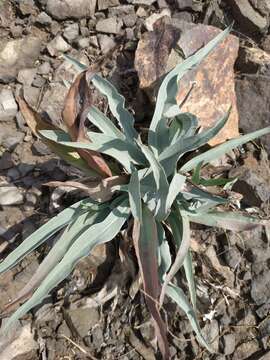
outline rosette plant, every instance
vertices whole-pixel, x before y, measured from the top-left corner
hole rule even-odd
[[[90,254],[94,246],[111,241],[128,222],[133,228],[133,242],[137,258],[147,306],[154,322],[159,348],[164,359],[170,358],[167,336],[167,326],[160,310],[166,295],[178,304],[188,317],[200,343],[211,351],[202,334],[196,316],[196,293],[190,248],[190,223],[194,222],[236,231],[252,228],[263,221],[235,211],[221,211],[221,205],[228,204],[229,200],[207,192],[205,186],[214,184],[214,179],[207,185],[207,180],[200,177],[200,168],[234,148],[270,132],[270,127],[233,139],[203,152],[197,151],[220,131],[228,119],[230,110],[210,128],[198,131],[198,119],[190,113],[183,113],[176,102],[178,88],[185,73],[201,62],[207,55],[229,32],[229,27],[196,53],[179,64],[165,76],[158,91],[154,113],[148,131],[148,142],[144,144],[134,125],[134,116],[124,107],[125,100],[111,83],[75,60],[68,58],[80,72],[69,90],[62,115],[66,131],[47,124],[22,99],[18,99],[21,109],[33,131],[43,139],[53,150],[67,161],[85,172],[91,179],[86,183],[70,181],[65,184],[83,189],[87,197],[64,210],[43,225],[19,245],[0,265],[0,273],[12,269],[23,257],[60,232],[58,239],[42,262],[31,280],[12,303],[30,297],[11,316],[6,324],[6,328],[38,304],[62,281],[70,274],[79,260]],[[107,100],[114,122],[92,104],[89,86],[90,81]],[[176,283],[183,267],[190,299]],[[97,131],[89,131],[85,124],[87,118]],[[166,229],[170,230],[170,238],[166,238]],[[215,185],[221,184],[219,178]]]

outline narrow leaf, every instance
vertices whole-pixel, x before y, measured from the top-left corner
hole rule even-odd
[[[166,290],[168,285],[179,270],[183,264],[189,250],[190,242],[190,229],[189,220],[187,216],[179,212],[175,218],[178,223],[176,226],[179,224],[179,230],[182,229],[181,233],[174,228],[172,228],[173,236],[177,245],[178,245],[178,249],[175,260],[170,270],[165,278],[164,283],[162,287],[160,298],[160,306],[162,306],[166,292]]]
[[[141,202],[140,183],[138,173],[138,172],[135,168],[131,175],[129,185],[128,187],[129,197],[130,206],[133,217],[141,222],[142,220],[142,207]]]
[[[194,311],[191,306],[188,302],[184,293],[181,288],[178,287],[170,284],[167,289],[167,294],[186,314],[188,318],[200,344],[204,347],[211,353],[215,352],[213,350],[206,341],[203,336]]]
[[[82,233],[71,246],[61,261],[49,274],[34,293],[30,299],[25,303],[9,318],[2,331],[6,332],[11,325],[15,321],[19,319],[31,309],[42,301],[54,287],[66,278],[71,272],[78,261],[82,258],[88,255],[95,246],[112,240],[118,233],[128,217],[130,212],[129,208],[127,206],[127,200],[124,200],[118,207],[114,208],[110,214],[106,217],[104,221],[94,224]]]
[[[191,251],[189,250],[184,261],[184,265],[183,263],[185,275],[187,280],[190,297],[192,305],[193,305],[194,310],[195,312],[197,307],[196,302],[197,304],[196,295],[196,289],[194,275]]]
[[[200,163],[206,164],[211,161],[216,159],[227,153],[233,149],[257,138],[266,134],[270,133],[270,126],[265,128],[261,129],[246,135],[238,137],[239,138],[232,139],[209,150],[195,157],[187,162],[186,164],[181,167],[180,172],[183,173],[187,172],[193,169]]]
[[[119,138],[123,140],[125,139],[125,137],[123,133],[115,126],[111,120],[102,113],[99,109],[94,106],[92,106],[89,110],[88,114],[88,118],[91,122],[92,123],[106,135],[109,136]]]
[[[166,202],[169,190],[169,186],[166,175],[164,170],[149,147],[146,146],[141,143],[138,143],[142,151],[149,163],[151,167],[155,181],[157,190],[156,195],[156,210],[155,215],[157,220],[161,221],[165,219],[167,216]]]
[[[79,215],[81,206],[91,204],[86,200],[82,200],[68,208],[64,210],[56,216],[47,222],[32,234],[17,247],[15,249],[12,253],[8,255],[0,265],[0,274],[10,269],[14,266],[24,257],[39,246],[64,227],[75,217]]]
[[[156,106],[155,110],[150,126],[148,141],[149,145],[154,149],[156,155],[159,151],[159,141],[162,141],[163,137],[167,135],[167,128],[164,116],[164,112],[166,112],[166,104],[176,105],[176,97],[178,89],[178,84],[179,80],[183,77],[188,70],[190,70],[199,64],[229,33],[232,27],[228,27],[228,28],[219,34],[205,46],[201,49],[178,65],[171,71],[167,74],[162,83],[159,90],[156,102]]]
[[[96,74],[91,78],[93,84],[102,94],[106,96],[111,111],[113,115],[117,120],[122,128],[127,139],[132,142],[138,137],[138,133],[136,131],[134,127],[134,118],[130,112],[125,108],[125,99],[110,82]]]
[[[168,176],[173,172],[175,168],[175,164],[179,159],[183,155],[187,152],[197,149],[202,146],[208,143],[211,138],[212,138],[221,130],[228,120],[231,108],[214,126],[206,130],[201,133],[185,138],[179,138],[177,141],[162,152],[159,157],[159,160],[163,166]]]
[[[160,292],[160,286],[158,274],[158,260],[157,256],[158,242],[158,238],[156,224],[154,217],[146,205],[142,205],[142,220],[141,224],[136,218],[134,221],[133,236],[133,240],[137,258],[138,260],[140,272],[142,278],[145,295],[145,300],[154,322],[159,347],[164,359],[169,359],[169,348],[166,333],[166,326],[161,317],[158,307],[158,300]]]
[[[78,75],[69,90],[65,100],[64,108],[62,113],[62,117],[70,136],[73,141],[89,142],[89,138],[87,138],[86,133],[85,121],[88,113],[92,105],[92,95],[86,79],[86,70]],[[78,151],[81,156],[88,164],[90,168],[96,170],[102,177],[113,176],[110,169],[100,153],[90,150],[79,149]]]
[[[228,230],[237,231],[242,231],[249,230],[256,227],[261,225],[266,226],[269,224],[269,221],[256,218],[248,215],[244,215],[234,212],[227,212],[212,211],[202,214],[192,215],[194,214],[188,214],[190,221],[197,223],[202,224],[209,226],[218,227]]]
[[[166,214],[169,211],[174,201],[179,193],[179,192],[183,191],[185,182],[186,181],[186,177],[182,176],[179,177],[180,174],[175,174],[169,186],[168,194],[166,202]]]

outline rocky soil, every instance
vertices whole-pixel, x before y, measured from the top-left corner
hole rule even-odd
[[[68,82],[72,81],[75,71],[60,55],[66,53],[91,66],[105,56],[100,71],[113,82],[125,96],[129,107],[135,109],[137,124],[147,123],[152,109],[151,101],[154,85],[175,62],[203,45],[205,38],[199,36],[191,47],[190,40],[199,34],[212,35],[210,25],[222,30],[234,20],[234,30],[227,47],[223,47],[200,71],[209,76],[207,88],[197,88],[185,106],[198,112],[203,122],[216,118],[215,105],[223,110],[231,102],[234,107],[232,119],[223,139],[267,126],[270,120],[270,4],[268,0],[156,0],[0,0],[0,257],[4,257],[38,227],[67,204],[71,204],[79,193],[50,190],[42,185],[50,180],[66,180],[81,175],[56,157],[28,128],[17,104],[16,97],[20,93],[32,107],[50,117],[52,121],[59,122]],[[153,327],[146,309],[136,274],[137,269],[133,251],[128,248],[128,263],[119,252],[119,238],[113,244],[98,249],[95,254],[82,260],[68,280],[59,286],[45,302],[16,324],[6,337],[0,337],[0,360],[111,359],[158,359]],[[199,346],[184,315],[170,303],[164,305],[170,331],[169,339],[173,359],[270,360],[270,235],[262,228],[236,234],[195,226],[192,235],[192,239],[201,327],[217,353],[211,355]],[[270,171],[268,159],[270,152],[270,136],[259,141],[249,144],[210,166],[208,176],[219,173],[238,178],[232,190],[232,199],[236,207],[240,206],[255,215],[270,218]],[[0,277],[0,310],[4,307],[28,281],[49,248],[47,244],[19,264],[16,268]],[[205,106],[195,106],[204,95],[213,102],[213,91],[224,94],[205,111]],[[161,33],[162,46],[150,48]],[[200,78],[200,73],[193,73],[195,81]],[[190,80],[184,79],[185,87]]]

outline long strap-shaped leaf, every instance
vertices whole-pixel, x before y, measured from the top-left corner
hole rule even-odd
[[[242,231],[249,230],[255,227],[260,225],[267,226],[270,224],[269,220],[263,220],[253,217],[249,215],[245,215],[234,212],[211,211],[206,213],[193,215],[188,213],[187,214],[191,221],[197,223],[202,224],[213,227],[219,227],[227,230],[238,231]]]
[[[92,143],[74,142],[70,141],[70,139],[67,133],[59,131],[53,131],[47,130],[41,132],[44,137],[61,144],[75,148],[89,149],[101,152],[108,155],[112,157],[122,164],[126,168],[128,172],[132,172],[132,162],[139,164],[143,161],[145,161],[142,155],[135,147],[123,140],[114,138],[99,133],[95,133],[94,138],[92,137]],[[90,133],[92,136],[94,135]]]
[[[195,312],[197,308],[196,291],[196,287],[195,283],[193,267],[192,260],[192,255],[190,250],[189,250],[184,261],[184,264],[183,264],[185,275],[187,280],[190,297],[192,305],[193,305],[194,310]]]
[[[49,253],[44,259],[39,266],[37,270],[25,286],[21,289],[16,298],[11,301],[5,308],[5,310],[9,309],[11,305],[12,306],[29,296],[34,289],[37,288],[50,272],[59,262],[64,256],[70,247],[85,229],[95,223],[102,221],[108,213],[108,209],[104,209],[103,211],[96,212],[92,212],[91,210],[80,215],[71,223],[70,223],[62,234],[53,246]]]
[[[50,220],[43,225],[25,240],[9,255],[5,259],[0,265],[0,274],[8,270],[14,266],[24,257],[43,243],[69,223],[73,219],[80,214],[79,208],[85,204],[91,205],[93,203],[89,200],[82,200],[74,204],[70,207],[66,209]]]
[[[106,217],[104,221],[94,224],[80,235],[69,249],[64,257],[61,261],[50,273],[41,284],[39,288],[34,293],[30,299],[24,304],[10,317],[2,331],[6,331],[10,327],[12,323],[20,318],[35,306],[39,304],[48,294],[49,292],[69,275],[78,261],[82,258],[88,255],[95,246],[112,240],[118,233],[130,214],[130,210],[128,206],[128,201],[124,200]]]
[[[129,201],[132,214],[134,218],[139,220],[140,222],[142,219],[142,215],[141,198],[140,183],[139,179],[138,172],[135,168],[130,177],[130,182],[128,186],[129,197]]]
[[[211,139],[224,127],[229,117],[230,109],[214,126],[206,130],[201,133],[185,138],[179,138],[177,141],[162,152],[159,157],[159,160],[163,166],[166,172],[167,176],[171,175],[175,168],[175,164],[179,159],[183,155],[187,152],[197,149],[202,146],[208,143],[210,139]]]
[[[124,140],[125,138],[124,134],[115,126],[111,120],[102,113],[99,109],[94,106],[92,106],[89,110],[88,117],[90,121],[106,135],[108,136],[120,138],[120,139]]]
[[[160,292],[160,284],[158,274],[158,262],[157,255],[158,241],[156,223],[154,217],[149,209],[143,203],[142,208],[142,220],[141,224],[137,219],[134,220],[133,237],[134,245],[144,288],[146,303],[154,321],[155,328],[158,340],[158,344],[164,360],[168,360],[170,357],[169,352],[169,348],[166,333],[166,326],[161,317],[157,304]]]
[[[148,140],[149,145],[155,150],[155,154],[159,153],[159,142],[163,137],[167,135],[167,127],[163,115],[165,110],[165,103],[176,104],[176,97],[178,89],[178,82],[184,75],[187,71],[195,67],[227,36],[231,29],[231,27],[229,27],[219,34],[205,46],[194,54],[178,65],[171,71],[167,75],[160,86],[156,102],[156,106],[155,110],[150,127],[149,135]]]
[[[189,219],[185,214],[181,214],[178,208],[174,217],[175,225],[177,225],[172,227],[173,237],[177,245],[178,249],[175,260],[170,270],[165,278],[164,283],[162,287],[160,298],[160,306],[162,306],[166,292],[167,287],[175,275],[183,264],[189,250],[190,242],[190,230]]]
[[[125,108],[125,99],[110,82],[96,74],[91,79],[93,84],[101,93],[107,97],[108,103],[111,111],[114,117],[118,120],[119,124],[123,130],[126,137],[130,142],[134,142],[134,140],[138,138],[138,134],[134,127],[134,118],[130,112]]]
[[[155,215],[157,220],[160,221],[164,220],[167,216],[166,202],[169,190],[169,186],[165,172],[163,168],[157,160],[151,149],[149,147],[138,142],[139,146],[140,146],[142,151],[149,162],[155,181],[157,189],[156,196],[157,201]]]
[[[265,128],[261,129],[246,135],[238,137],[239,138],[232,139],[207,151],[197,156],[190,160],[184,165],[181,167],[180,172],[183,173],[187,172],[195,168],[198,164],[202,163],[204,165],[209,162],[213,160],[218,158],[227,153],[231,150],[248,142],[254,139],[267,134],[270,133],[270,126]]]
[[[173,177],[171,182],[169,186],[168,195],[166,201],[166,212],[168,213],[171,207],[177,196],[183,189],[186,179],[186,177],[182,176],[177,176],[181,174],[178,174],[176,173]]]
[[[214,352],[213,350],[206,341],[202,334],[200,327],[197,320],[196,315],[193,309],[186,298],[185,294],[184,293],[181,288],[178,287],[170,284],[167,289],[167,294],[186,314],[190,322],[193,329],[197,336],[197,338],[201,345],[205,347],[208,351],[212,353]]]

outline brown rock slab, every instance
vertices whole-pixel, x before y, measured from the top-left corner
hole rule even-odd
[[[195,115],[199,118],[201,127],[205,128],[213,126],[217,120],[221,118],[231,105],[232,107],[230,117],[226,125],[215,138],[210,141],[210,145],[216,145],[223,142],[228,139],[233,138],[239,135],[238,126],[238,114],[236,101],[234,75],[234,64],[238,54],[239,42],[235,36],[229,35],[225,40],[216,47],[200,65],[186,74],[180,81],[179,94],[178,92],[177,101],[180,105],[191,88],[194,81],[195,84],[188,98],[182,107],[182,112],[189,112]],[[209,26],[199,24],[186,31],[182,35],[179,43],[186,57],[189,57],[220,33],[219,29]]]
[[[174,48],[179,38],[179,31],[172,26],[169,16],[164,16],[153,24],[153,31],[150,31],[143,34],[141,40],[139,41],[135,56],[135,68],[138,74],[140,82],[140,88],[145,89],[152,88],[157,81],[166,73],[167,62],[172,49]]]

